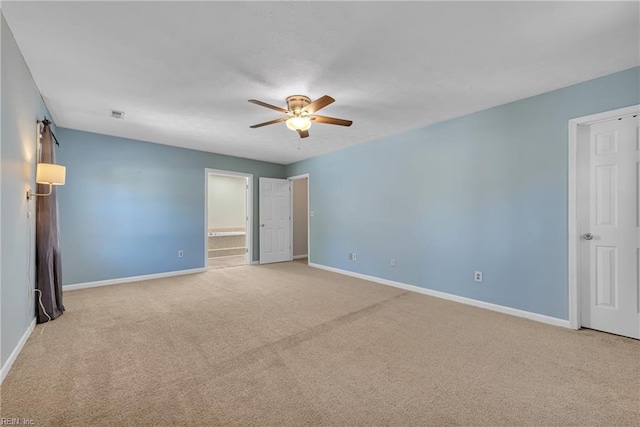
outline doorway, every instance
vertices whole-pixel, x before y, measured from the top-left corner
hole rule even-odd
[[[292,260],[306,264],[308,264],[309,258],[309,185],[309,175],[305,174],[288,178],[291,183],[291,236]]]
[[[570,121],[570,196],[569,211],[570,246],[569,250],[570,280],[570,320],[572,328],[584,327],[640,339],[640,117],[640,108],[636,106]]]
[[[252,211],[251,207],[253,175],[220,170],[206,169],[206,183],[205,187],[206,195],[205,236],[205,265],[210,269],[230,267],[251,264],[251,257]]]

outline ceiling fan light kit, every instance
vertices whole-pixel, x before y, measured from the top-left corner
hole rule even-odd
[[[295,116],[286,120],[286,124],[289,129],[295,131],[304,131],[309,129],[311,125],[311,119],[307,117],[295,117]]]
[[[314,113],[336,101],[331,97],[326,95],[313,102],[309,97],[301,95],[293,95],[286,98],[287,110],[282,108],[256,100],[249,100],[249,102],[287,114],[288,117],[284,117],[266,122],[250,126],[250,128],[256,128],[276,123],[285,122],[286,126],[290,129],[297,132],[301,138],[305,138],[309,136],[308,130],[313,120],[314,122],[351,127],[352,121],[316,115]]]

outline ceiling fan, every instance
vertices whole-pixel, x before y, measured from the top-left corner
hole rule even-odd
[[[297,131],[301,138],[305,138],[309,136],[308,130],[313,122],[344,126],[351,126],[353,121],[317,115],[314,113],[336,101],[331,97],[326,95],[312,102],[309,97],[301,95],[294,95],[286,98],[287,105],[287,109],[282,108],[256,100],[247,100],[249,102],[281,112],[288,116],[277,119],[250,126],[250,128],[257,128],[268,125],[282,122],[286,122],[287,127],[293,131]]]

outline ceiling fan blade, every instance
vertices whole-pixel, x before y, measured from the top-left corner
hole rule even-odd
[[[310,118],[315,122],[335,125],[346,126],[351,126],[353,122],[349,120],[340,119],[336,118],[329,117],[317,115],[310,116]]]
[[[282,113],[288,114],[290,112],[289,111],[279,107],[269,104],[263,102],[258,100],[250,99],[252,100],[248,100],[248,102],[278,111]]]
[[[306,131],[298,131],[298,132],[300,136],[300,138],[305,138],[309,136],[309,134],[308,130],[304,130]]]
[[[250,126],[250,128],[257,128],[268,125],[282,122],[287,120],[290,117],[283,117],[278,119],[277,119]]]
[[[305,111],[309,114],[312,114],[317,111],[318,111],[336,101],[333,98],[327,95],[325,95],[303,108],[303,111]]]

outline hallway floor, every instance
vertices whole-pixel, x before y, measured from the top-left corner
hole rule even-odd
[[[231,256],[214,258],[208,258],[208,269],[214,269],[239,266],[246,264],[245,255],[235,255]]]

